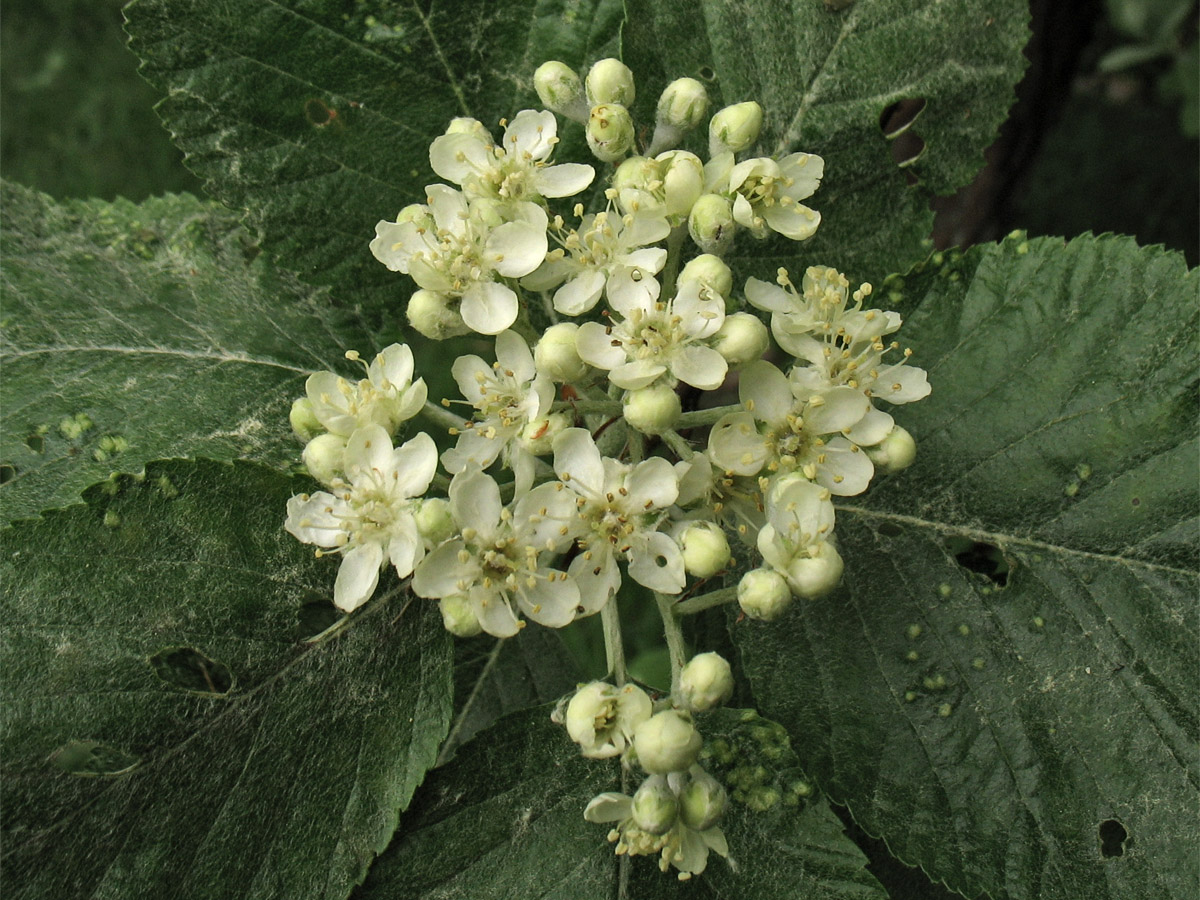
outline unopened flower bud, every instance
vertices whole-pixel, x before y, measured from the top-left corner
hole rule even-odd
[[[467,638],[475,636],[481,633],[482,627],[478,620],[470,603],[464,595],[452,595],[439,599],[438,603],[445,629],[457,637]]]
[[[679,816],[684,825],[697,831],[704,831],[716,824],[722,815],[727,804],[727,795],[725,789],[717,780],[697,766],[693,766],[690,772],[690,779],[680,792],[679,799]]]
[[[422,289],[415,292],[410,298],[407,309],[407,316],[412,327],[424,336],[433,340],[441,340],[471,332],[458,311],[450,308],[446,296],[433,291]]]
[[[632,72],[624,63],[614,58],[607,58],[596,62],[589,71],[586,78],[586,92],[589,103],[593,106],[607,104],[617,104],[627,107],[633,104],[635,97],[634,77]]]
[[[705,253],[698,256],[688,262],[680,272],[677,281],[680,286],[693,280],[723,298],[728,298],[732,290],[732,273],[730,267],[717,256]]]
[[[660,382],[643,388],[627,392],[623,402],[623,415],[627,424],[643,434],[656,435],[670,429],[678,420],[682,412],[681,401],[674,388],[664,383]]]
[[[534,71],[534,83],[535,89],[543,105],[550,110],[580,122],[586,121],[589,105],[585,98],[584,87],[577,73],[561,61],[553,60],[544,63]]]
[[[579,356],[576,344],[578,325],[570,322],[562,322],[549,327],[535,346],[534,359],[538,371],[546,374],[559,383],[570,383],[578,381],[586,375],[588,367]]]
[[[787,582],[796,596],[807,599],[813,599],[825,595],[839,584],[845,564],[837,551],[830,542],[824,541],[817,545],[817,556],[800,554],[789,563],[787,569]]]
[[[344,473],[344,455],[347,438],[327,433],[313,438],[305,447],[302,456],[303,462],[312,476],[324,485],[329,485]]]
[[[417,502],[414,518],[420,535],[431,544],[436,545],[447,539],[454,533],[455,527],[448,500],[434,497],[421,500]]]
[[[749,101],[726,107],[716,113],[709,122],[709,157],[713,158],[724,152],[739,152],[753,145],[758,139],[763,119],[763,110],[757,102]]]
[[[561,432],[572,425],[571,418],[561,413],[552,413],[546,417],[527,424],[522,429],[518,439],[520,444],[523,448],[536,455],[544,455],[551,452],[554,438]]]
[[[702,739],[687,715],[676,710],[666,710],[653,716],[638,726],[634,733],[633,740],[639,763],[650,774],[667,774],[685,771],[695,762],[702,746]]]
[[[685,665],[680,674],[678,703],[691,712],[704,712],[722,705],[732,697],[734,685],[730,664],[716,652],[706,652],[695,656]]]
[[[722,356],[732,368],[737,368],[759,359],[769,346],[769,334],[766,325],[755,315],[744,311],[727,316],[716,336],[712,345]]]
[[[624,157],[633,146],[635,134],[632,120],[627,108],[618,104],[595,105],[591,110],[586,129],[587,144],[595,157],[604,162],[614,162]]]
[[[674,825],[678,815],[679,804],[664,775],[652,775],[638,788],[632,799],[631,812],[634,823],[641,830],[654,835],[664,834]]]
[[[682,217],[689,214],[695,203],[702,193],[704,176],[703,163],[696,155],[686,151],[674,150],[658,155],[655,160],[658,164],[662,186],[664,209],[666,215]]]
[[[698,578],[711,577],[727,565],[731,556],[730,548],[723,529],[711,522],[698,521],[685,523],[679,527],[674,536],[681,549],[685,571]]]
[[[702,120],[708,109],[709,101],[706,89],[701,82],[691,78],[684,77],[671,82],[664,90],[659,99],[656,112],[657,123],[671,126],[685,132],[695,128]]]
[[[766,621],[774,621],[780,618],[791,604],[793,598],[791,590],[785,578],[773,569],[760,568],[746,572],[739,582],[737,590],[739,607],[751,618]]]
[[[611,186],[619,192],[631,189],[639,191],[649,191],[652,182],[659,180],[659,166],[656,161],[644,156],[632,156],[620,162],[614,172]]]
[[[714,194],[704,194],[698,198],[693,206],[688,219],[688,231],[693,240],[704,252],[719,256],[729,248],[733,240],[736,228],[730,201],[725,197]]]
[[[324,427],[315,414],[311,401],[306,397],[302,397],[295,400],[291,408],[289,419],[294,435],[301,441],[307,442],[324,431]]]
[[[452,119],[445,130],[445,134],[468,134],[479,138],[487,143],[492,143],[492,137],[483,123],[472,117],[457,117]]]
[[[411,222],[423,228],[437,228],[428,205],[414,203],[406,206],[397,214],[396,224],[403,224],[407,222]]]
[[[879,444],[862,448],[877,470],[887,473],[897,472],[909,466],[915,460],[916,444],[910,433],[897,424]]]

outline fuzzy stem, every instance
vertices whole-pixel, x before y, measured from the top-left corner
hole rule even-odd
[[[622,413],[622,403],[609,400],[576,400],[574,401],[560,401],[553,404],[552,411],[557,412],[565,412],[572,411],[582,415],[616,416]]]
[[[653,592],[664,627],[664,631],[671,665],[671,691],[673,696],[678,696],[680,675],[688,657],[687,650],[678,616],[675,610],[675,602],[673,598],[658,592]]]
[[[681,262],[683,243],[688,234],[686,224],[681,224],[672,230],[668,238],[667,248],[668,256],[663,270],[662,297],[672,297],[675,291],[676,281]]]
[[[696,454],[687,441],[683,438],[674,430],[668,430],[663,432],[660,436],[665,443],[684,461],[689,460]]]
[[[739,403],[727,406],[702,409],[684,413],[676,423],[675,427],[676,431],[688,428],[714,424],[726,414],[745,411],[745,407]]]
[[[448,429],[453,428],[462,429],[465,424],[466,420],[430,401],[426,401],[420,413],[434,424],[443,426]]]
[[[733,586],[693,597],[674,605],[673,609],[676,616],[681,616],[694,614],[713,607],[736,602],[737,598],[737,587]]]
[[[601,618],[604,637],[607,667],[613,677],[617,687],[623,687],[626,680],[625,659],[617,601],[615,595],[601,608]]]

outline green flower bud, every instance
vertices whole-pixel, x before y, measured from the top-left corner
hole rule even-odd
[[[522,428],[519,437],[519,443],[523,448],[536,455],[545,455],[551,452],[554,438],[561,432],[572,425],[571,418],[561,413],[553,413],[545,418],[529,423]]]
[[[631,70],[618,59],[608,58],[596,62],[590,69],[586,78],[586,91],[588,102],[593,106],[609,104],[618,104],[625,107],[631,106],[635,98],[634,76]]]
[[[557,382],[570,383],[578,381],[586,375],[588,367],[579,356],[576,345],[576,339],[579,326],[570,322],[563,322],[548,327],[534,349],[534,359],[538,371],[548,375]]]
[[[905,429],[896,425],[880,443],[874,446],[862,448],[877,469],[885,473],[894,473],[906,468],[915,460],[916,448],[914,439]]]
[[[787,582],[796,596],[808,599],[813,599],[824,595],[835,588],[840,581],[845,566],[835,547],[825,540],[816,546],[817,556],[799,555],[787,565]]]
[[[627,109],[619,104],[595,105],[591,110],[586,130],[587,143],[594,156],[604,162],[614,162],[624,157],[633,146],[635,134],[632,120]]]
[[[691,210],[688,220],[688,229],[693,241],[706,253],[720,255],[731,247],[736,230],[731,203],[727,198],[714,194],[704,194],[697,199]]]
[[[724,298],[728,298],[732,290],[732,273],[730,267],[717,256],[710,254],[701,254],[688,262],[681,271],[677,281],[681,285],[691,281],[699,282],[704,287]]]
[[[423,538],[432,544],[436,545],[447,539],[454,533],[455,527],[448,500],[441,498],[427,498],[417,502],[414,518],[419,532]]]
[[[760,105],[752,100],[723,108],[711,118],[709,129],[709,157],[713,158],[724,152],[730,151],[736,153],[753,145],[758,140],[763,118],[763,111]]]
[[[681,670],[679,682],[679,703],[691,712],[704,712],[722,705],[732,697],[734,685],[730,664],[715,651],[695,655]]]
[[[324,427],[314,413],[311,401],[306,397],[301,397],[294,401],[289,415],[289,419],[294,435],[301,441],[307,442],[324,431]]]
[[[458,311],[449,307],[449,300],[446,296],[433,291],[422,289],[415,292],[410,298],[407,309],[407,316],[412,327],[425,337],[434,340],[441,340],[471,332]]]
[[[702,746],[702,739],[687,715],[676,710],[666,710],[653,716],[638,726],[633,734],[633,742],[639,763],[650,774],[667,774],[685,771],[695,762]]]
[[[457,117],[452,119],[445,130],[445,134],[470,134],[479,138],[488,143],[492,143],[492,137],[486,128],[479,120],[469,117]]]
[[[623,415],[627,424],[643,434],[656,435],[670,429],[678,420],[682,412],[681,401],[674,388],[664,383],[660,382],[644,388],[627,392],[623,402]]]
[[[711,522],[698,521],[685,523],[678,528],[675,534],[676,541],[679,545],[682,553],[685,570],[690,574],[699,578],[711,577],[727,565],[731,557],[731,551],[723,529]]]
[[[585,99],[584,87],[577,73],[561,61],[553,60],[544,63],[534,71],[534,83],[535,89],[543,105],[550,110],[580,122],[586,121],[589,105]]]
[[[698,766],[693,766],[690,772],[690,780],[682,789],[679,796],[679,816],[685,826],[698,831],[705,831],[715,825],[719,820],[727,804],[727,795],[722,785]]]
[[[737,591],[740,608],[751,618],[766,621],[774,621],[780,618],[791,604],[793,598],[791,590],[785,578],[772,569],[760,568],[746,572],[739,582]]]
[[[707,92],[702,83],[694,79],[685,77],[677,79],[669,84],[660,96],[656,112],[657,123],[667,125],[685,132],[695,128],[702,120],[707,111],[709,103]]]
[[[423,204],[410,204],[402,209],[395,220],[397,224],[411,222],[423,228],[436,229],[436,224],[428,207]]]
[[[312,476],[324,485],[329,485],[344,473],[344,453],[346,446],[346,438],[326,433],[313,438],[306,446],[302,455],[303,462]]]
[[[658,155],[655,160],[658,164],[662,186],[664,210],[668,216],[684,216],[690,212],[703,190],[703,163],[696,155],[686,151],[674,150]]]
[[[631,813],[635,825],[641,830],[654,835],[665,834],[674,825],[678,815],[679,804],[664,775],[652,775],[638,788],[632,799]]]
[[[721,328],[717,333],[712,345],[722,356],[732,368],[738,368],[761,358],[769,345],[769,334],[766,325],[756,316],[750,313],[740,312],[727,316]]]
[[[442,615],[444,627],[452,634],[458,637],[466,638],[475,636],[481,633],[482,628],[470,603],[464,595],[451,595],[438,600],[439,609]]]

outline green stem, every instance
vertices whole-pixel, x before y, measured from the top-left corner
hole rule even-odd
[[[622,687],[626,680],[625,658],[617,602],[617,598],[613,595],[601,609],[601,616],[605,645],[606,659],[608,670],[612,675],[617,687]]]
[[[668,256],[664,267],[662,281],[662,297],[673,297],[678,273],[680,268],[683,242],[687,236],[687,224],[680,224],[669,234],[667,248]]]
[[[731,603],[737,601],[737,586],[723,589],[690,598],[674,605],[673,609],[676,616],[683,616],[697,613],[710,608]]]
[[[426,401],[420,413],[434,424],[440,425],[448,429],[453,428],[462,429],[465,424],[466,420],[455,414],[430,401]]]
[[[727,406],[704,409],[684,413],[676,423],[675,427],[676,431],[688,428],[714,424],[726,414],[745,411],[745,407],[739,403]]]
[[[574,401],[560,401],[553,404],[552,411],[557,412],[573,411],[583,415],[594,415],[613,416],[622,414],[622,403],[608,400],[576,400]]]
[[[663,441],[684,461],[689,460],[694,456],[694,451],[685,439],[680,436],[675,430],[667,430],[660,435]]]
[[[634,429],[630,429],[628,442],[629,446],[629,461],[636,464],[644,459],[645,451],[645,443],[643,435]]]
[[[656,603],[663,622],[664,630],[671,666],[671,691],[673,696],[677,696],[679,689],[680,674],[687,661],[688,656],[680,622],[675,609],[676,604],[673,598],[658,592],[654,592]]]

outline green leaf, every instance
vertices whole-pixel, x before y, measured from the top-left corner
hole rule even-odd
[[[453,763],[432,772],[405,819],[402,835],[380,858],[355,898],[361,900],[434,900],[440,898],[538,897],[583,900],[636,897],[640,900],[692,897],[737,897],[746,900],[800,900],[804,898],[881,898],[885,896],[864,868],[865,860],[825,801],[814,794],[797,767],[782,728],[748,711],[724,710],[702,718],[698,725],[708,738],[703,763],[730,787],[733,799],[721,822],[738,870],[712,853],[706,871],[686,884],[658,870],[656,858],[618,859],[606,839],[608,827],[585,822],[582,813],[590,798],[603,791],[622,791],[619,765],[582,758],[561,727],[551,724],[549,706],[509,715],[462,747]],[[637,788],[635,782],[624,785],[627,793]]]
[[[499,639],[486,635],[455,642],[455,717],[450,733],[440,753],[439,764],[450,758],[457,747],[507,713],[556,700],[574,689],[581,678],[576,665],[557,630],[529,623],[515,638]]]
[[[398,814],[431,764],[449,721],[451,649],[435,608],[399,593],[363,609],[338,636],[307,644],[328,606],[335,564],[318,559],[280,528],[284,505],[298,483],[263,467],[242,463],[168,461],[151,463],[143,480],[126,477],[87,492],[88,502],[0,532],[5,702],[3,712],[4,873],[11,896],[24,898],[186,896],[192,898],[344,898],[393,834]]]
[[[178,456],[249,457],[281,466],[298,461],[300,447],[290,433],[288,410],[312,370],[347,366],[339,358],[344,347],[370,351],[371,338],[354,319],[329,308],[323,297],[272,271],[227,211],[185,195],[153,199],[141,205],[93,201],[56,204],[46,196],[8,184],[0,220],[4,306],[0,350],[4,374],[0,388],[0,498],[5,522],[77,500],[80,490],[117,470],[138,472],[149,459]]]
[[[784,239],[760,242],[741,234],[730,259],[758,278],[782,265],[794,265],[797,253],[807,262],[833,265],[861,280],[875,280],[906,267],[922,254],[921,243],[931,232],[933,216],[928,207],[929,192],[948,194],[973,179],[1013,100],[1013,89],[1027,63],[1020,52],[1027,38],[1027,4],[1018,1],[964,0],[951,4],[930,0],[854,0],[850,3],[780,0],[746,3],[705,0],[664,3],[653,0],[630,0],[622,34],[624,58],[643,82],[659,86],[683,74],[707,80],[716,105],[757,99],[765,111],[759,153],[777,155],[801,150],[825,159],[825,180],[808,204],[824,216],[816,236],[800,245]],[[925,103],[904,133],[894,118],[884,131],[885,110],[902,101]],[[920,190],[906,185],[905,170],[920,179]],[[901,168],[897,165],[924,147],[918,160]],[[657,95],[647,91],[641,102],[653,103]]]
[[[745,621],[732,627],[761,708],[797,737],[801,762],[868,832],[885,837],[895,855],[971,897],[985,891],[994,898],[1186,898],[1198,895],[1193,843],[1198,794],[1197,493],[1196,391],[1197,277],[1177,255],[1115,237],[1029,240],[1018,234],[999,244],[943,255],[877,294],[882,304],[910,310],[900,336],[929,373],[932,396],[894,412],[920,446],[915,465],[838,508],[837,530],[846,564],[845,587],[826,599],[804,603],[774,626]]]
[[[247,223],[261,232],[264,246],[310,282],[333,285],[338,303],[368,302],[394,307],[413,290],[407,280],[381,266],[367,250],[377,222],[424,198],[424,186],[438,180],[428,166],[428,146],[454,116],[472,115],[489,126],[538,100],[532,89],[533,70],[545,59],[558,58],[577,66],[613,52],[621,11],[620,0],[490,2],[471,0],[449,4],[343,2],[339,0],[247,0],[218,4],[200,0],[137,0],[125,9],[134,51],[143,59],[142,75],[167,95],[158,108],[190,168],[204,179],[211,194],[231,206],[248,210]]]

